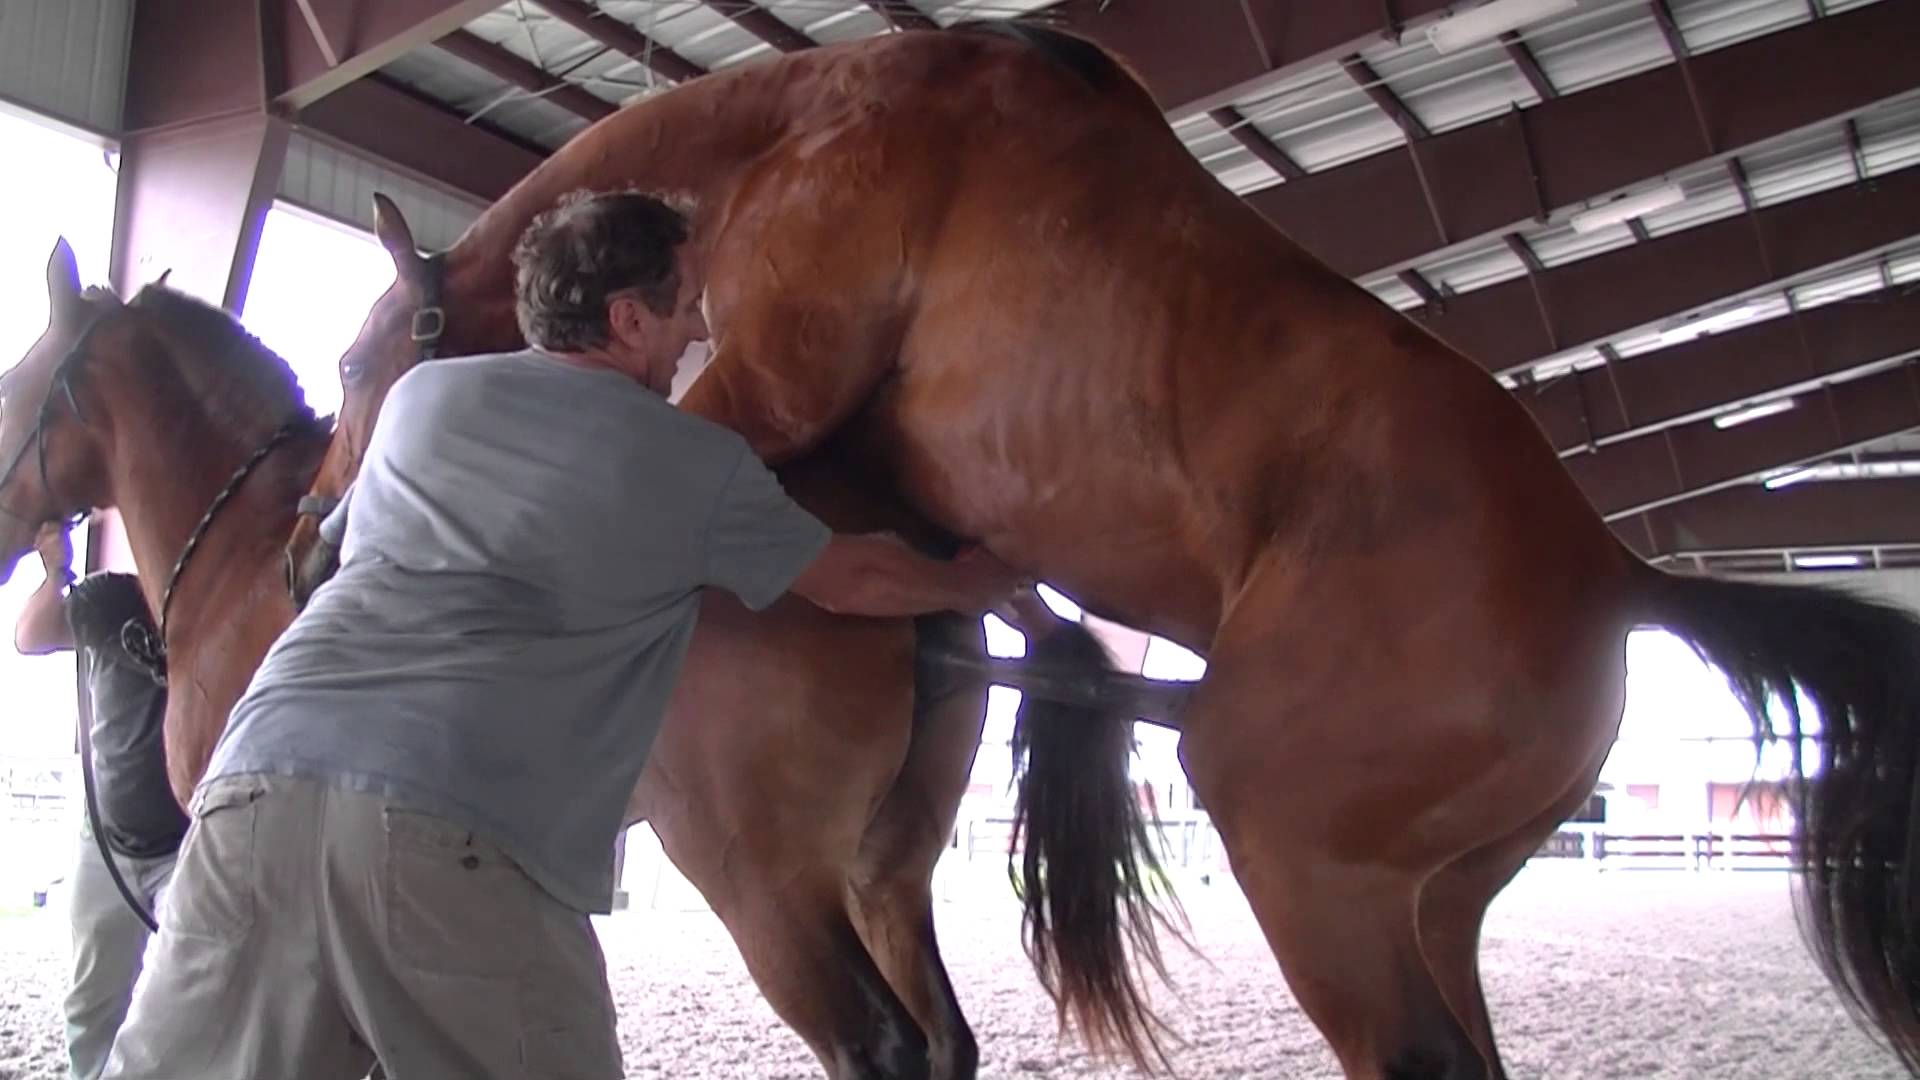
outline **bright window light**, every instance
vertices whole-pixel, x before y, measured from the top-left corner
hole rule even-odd
[[[342,398],[337,363],[356,336],[371,306],[395,279],[392,259],[371,235],[285,204],[277,204],[268,211],[242,316],[247,328],[291,365],[309,405],[322,416],[336,411]]]

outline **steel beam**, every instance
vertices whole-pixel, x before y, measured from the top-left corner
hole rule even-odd
[[[1758,484],[1745,484],[1612,523],[1617,534],[1643,557],[1794,548],[1866,547],[1920,542],[1920,478],[1807,482],[1771,491]]]
[[[289,111],[309,104],[458,27],[497,5],[489,0],[221,0],[144,0],[135,7],[124,124],[126,130],[148,130],[246,111]]]
[[[1409,314],[1446,341],[1490,370],[1504,373],[1559,350],[1595,341],[1693,308],[1764,287],[1920,235],[1920,167],[1880,176],[1871,187],[1849,185],[1554,267],[1532,276],[1448,297],[1443,310],[1416,308]]]
[[[1511,60],[1543,101],[1558,97],[1558,91],[1537,60],[1531,49],[1518,32],[1509,31],[1500,35],[1499,39]]]
[[[367,155],[433,183],[492,203],[543,160],[544,151],[464,120],[459,114],[377,77],[359,80],[302,111],[295,120],[299,127],[356,153]]]
[[[277,97],[283,107],[295,109],[306,106],[377,70],[415,48],[428,44],[498,6],[498,0],[265,0],[284,10],[286,87]]]
[[[1825,305],[1799,314],[1724,332],[1608,365],[1587,369],[1517,393],[1558,450],[1565,453],[1651,435],[1732,404],[1780,393],[1812,381],[1844,377],[1863,368],[1920,351],[1920,292],[1887,292]]]
[[[1635,439],[1568,458],[1566,464],[1595,506],[1610,519],[1624,518],[1742,483],[1767,470],[1805,463],[1920,427],[1920,374],[1911,363],[1891,370],[1828,387],[1807,396],[1793,410],[1722,430],[1705,420],[1670,428],[1652,437]]]
[[[593,94],[583,87],[560,78],[504,48],[463,30],[458,30],[434,42],[435,47],[510,84],[562,107],[591,123],[614,113],[617,106]]]
[[[1307,170],[1296,162],[1280,147],[1269,139],[1232,106],[1222,106],[1208,111],[1208,116],[1242,146],[1286,180],[1298,180],[1308,175]]]
[[[1422,170],[1440,206],[1448,236],[1463,239],[1501,232],[1543,214],[1712,157],[1704,147],[1684,80],[1672,64],[1422,140],[1417,162],[1407,146],[1249,194],[1247,201],[1296,241],[1344,275],[1357,277],[1406,263],[1433,249],[1429,214],[1421,183]],[[1718,146],[1744,147],[1865,108],[1886,98],[1920,87],[1920,66],[1911,62],[1911,43],[1920,38],[1920,5],[1882,2],[1690,58],[1689,64]]]
[[[535,0],[538,6],[606,47],[651,70],[663,78],[676,82],[687,81],[706,73],[704,68],[645,35],[629,24],[581,0]]]
[[[1065,0],[1040,11],[1040,17],[1092,39],[1122,56],[1149,88],[1165,112],[1179,118],[1229,101],[1236,86],[1271,74],[1348,54],[1367,44],[1396,37],[1405,24],[1437,14],[1450,6],[1455,0],[1312,0],[1182,0],[1178,2],[1113,2],[1109,0]]]
[[[886,19],[897,30],[932,30],[940,28],[938,23],[915,8],[906,0],[864,0],[867,6]]]
[[[818,44],[801,31],[789,25],[766,10],[755,6],[749,2],[740,7],[741,0],[720,0],[706,5],[765,43],[782,52],[795,52],[814,47]]]

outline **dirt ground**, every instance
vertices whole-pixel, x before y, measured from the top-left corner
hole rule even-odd
[[[1619,872],[1603,875],[1571,867],[1545,866],[1527,871],[1498,901],[1489,922],[1482,966],[1508,1066],[1515,1077],[1622,1078],[1892,1078],[1904,1075],[1894,1060],[1851,1025],[1799,942],[1783,875],[1776,873]],[[601,920],[630,1078],[802,1078],[822,1075],[808,1052],[758,996],[725,933],[688,890],[668,887],[636,897],[636,909]],[[1174,1050],[1175,1075],[1188,1078],[1338,1077],[1331,1056],[1293,1003],[1239,892],[1217,878],[1211,886],[1185,881],[1182,891],[1204,959],[1173,950],[1174,990],[1158,989],[1156,997],[1183,1043]],[[1056,1036],[1051,1010],[1032,978],[1018,942],[1018,914],[995,867],[962,865],[947,879],[937,920],[950,967],[982,1045],[982,1077],[1127,1077],[1132,1070],[1095,1063]],[[59,1008],[65,975],[66,936],[56,906],[0,915],[0,1078],[48,1080],[63,1076]]]

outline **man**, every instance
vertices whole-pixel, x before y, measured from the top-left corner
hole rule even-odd
[[[317,1078],[359,1076],[376,1057],[395,1080],[517,1076],[617,1078],[623,1071],[603,959],[587,916],[610,909],[614,838],[683,659],[704,588],[719,587],[759,610],[789,591],[836,612],[893,617],[948,609],[979,614],[1016,594],[1016,576],[988,556],[934,562],[885,537],[837,536],[790,500],[737,434],[680,411],[664,400],[681,353],[706,335],[700,271],[683,212],[652,196],[617,194],[569,200],[532,225],[515,252],[517,316],[531,350],[421,364],[393,385],[351,497],[322,530],[341,543],[341,565],[270,651],[235,711],[193,804],[195,817],[154,956],[108,1070],[109,1077]]]
[[[77,649],[90,704],[88,733],[101,829],[123,881],[150,913],[158,909],[188,823],[169,787],[162,736],[166,691],[125,653],[120,630],[129,620],[147,622],[146,604],[133,575],[100,572],[76,583],[71,567],[72,551],[65,528],[49,527],[36,540],[47,581],[26,602],[13,630],[16,650],[30,656]],[[148,940],[148,928],[114,883],[88,819],[83,815],[79,850],[70,881],[69,913],[73,977],[64,1004],[70,1076],[77,1080],[94,1080],[102,1074],[116,1033],[126,1017]]]

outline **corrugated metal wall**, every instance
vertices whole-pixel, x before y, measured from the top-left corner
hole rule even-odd
[[[378,192],[392,199],[404,214],[418,244],[429,251],[449,247],[483,208],[479,203],[464,199],[296,131],[290,140],[279,191],[282,198],[311,211],[372,231],[373,225],[373,195]]]
[[[13,102],[95,131],[111,134],[120,130],[134,0],[0,0],[0,96]]]

